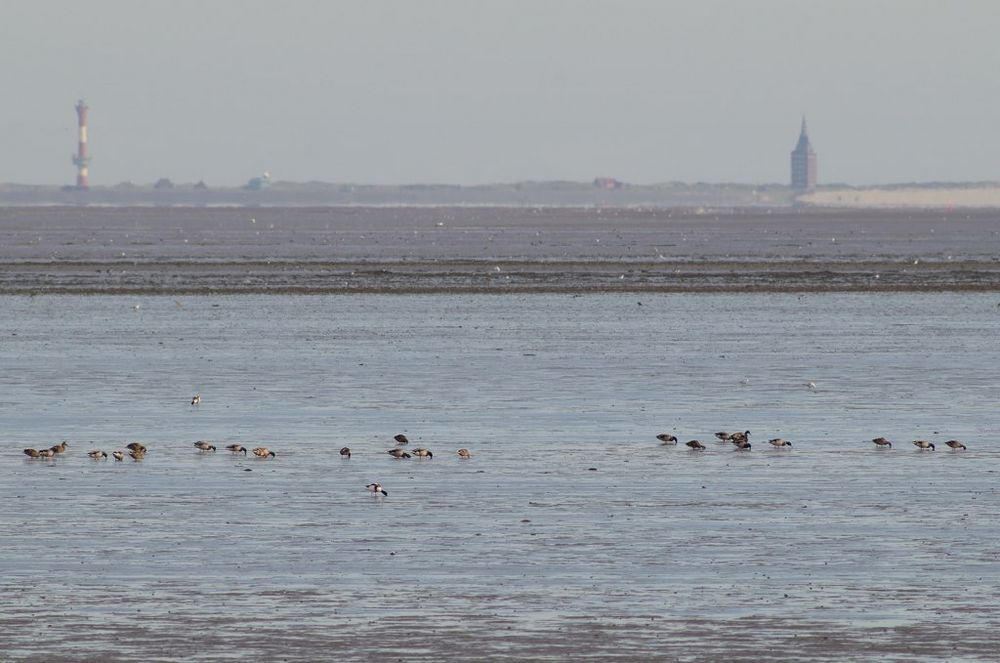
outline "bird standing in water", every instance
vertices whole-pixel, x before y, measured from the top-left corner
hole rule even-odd
[[[367,484],[366,488],[374,495],[380,493],[385,497],[389,494],[383,489],[381,484],[376,482],[376,483]]]
[[[742,443],[749,443],[750,431],[745,431],[741,433],[738,432],[730,434],[728,440],[739,447]]]

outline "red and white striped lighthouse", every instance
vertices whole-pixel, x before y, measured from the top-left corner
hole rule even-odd
[[[77,166],[77,174],[76,187],[79,189],[85,189],[89,188],[89,173],[88,164],[90,159],[88,154],[87,145],[87,117],[88,107],[82,98],[75,107],[78,117],[78,128],[79,132],[78,141],[78,153],[72,156],[72,163]]]

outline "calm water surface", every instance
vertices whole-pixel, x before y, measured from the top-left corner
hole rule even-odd
[[[848,658],[993,660],[997,649],[1000,520],[1000,298],[995,294],[773,295],[71,297],[0,297],[0,498],[0,661],[349,660],[377,656],[406,659],[743,659]],[[191,443],[200,439],[272,448],[272,461],[197,452]],[[134,439],[151,448],[144,462],[92,462],[86,451],[120,449]],[[435,453],[434,459],[397,461],[384,454],[399,431]],[[753,452],[743,454],[712,438],[715,430],[752,430]],[[65,440],[71,449],[54,461],[28,460],[20,451]],[[707,452],[658,446],[656,432],[705,441]],[[919,452],[909,442],[920,437],[940,444],[937,452]],[[882,434],[897,442],[891,450],[876,450],[868,440]],[[390,495],[376,500],[363,487],[381,481]],[[951,452],[942,443],[955,437],[968,443],[968,452]],[[791,451],[766,448],[777,435],[793,441]],[[355,452],[347,462],[336,451],[346,444]],[[473,450],[469,461],[454,455],[461,446]]]

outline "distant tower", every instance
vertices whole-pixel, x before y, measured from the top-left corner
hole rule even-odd
[[[75,107],[78,115],[78,126],[79,130],[78,145],[78,153],[72,156],[72,163],[77,166],[77,173],[76,188],[81,189],[89,189],[89,175],[88,164],[90,159],[88,155],[87,144],[87,117],[88,107],[85,102],[81,99]]]
[[[808,136],[805,117],[803,116],[800,134],[797,145],[791,153],[791,188],[798,191],[810,191],[815,190],[817,182],[817,158]]]

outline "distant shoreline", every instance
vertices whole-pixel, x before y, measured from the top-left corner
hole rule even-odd
[[[917,184],[853,187],[838,185],[820,186],[815,192],[801,193],[779,184],[693,183],[672,183],[645,185],[622,184],[617,188],[604,188],[588,182],[529,182],[475,186],[441,185],[368,185],[277,182],[259,190],[186,184],[158,188],[151,185],[117,185],[78,190],[70,187],[0,184],[0,207],[37,206],[127,207],[287,207],[390,206],[519,207],[549,206],[586,207],[720,207],[737,208],[830,207],[850,209],[973,208],[1000,208],[1000,183]]]

